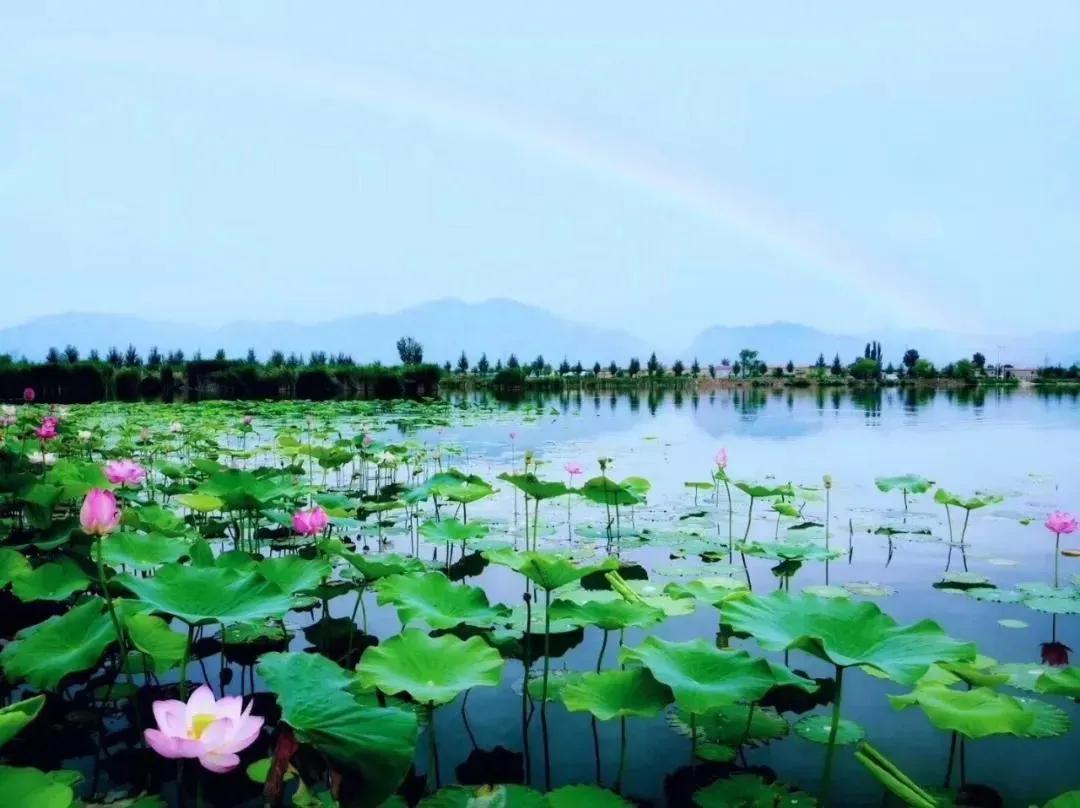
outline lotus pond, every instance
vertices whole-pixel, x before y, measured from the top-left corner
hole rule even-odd
[[[233,403],[5,407],[0,425],[0,567],[4,706],[0,711],[0,793],[17,806],[300,805],[551,806],[1079,805],[1076,732],[1080,669],[1068,663],[1080,637],[1080,536],[1066,510],[1080,508],[1080,401],[1003,390],[983,396],[889,390],[869,394],[736,391],[700,395],[544,397],[508,405],[476,396],[429,402]]]

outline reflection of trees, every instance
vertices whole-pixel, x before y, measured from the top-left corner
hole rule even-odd
[[[866,417],[871,418],[880,417],[881,414],[883,393],[882,388],[875,386],[868,388],[852,388],[850,395],[852,404],[863,410]]]
[[[911,386],[902,388],[902,395],[903,405],[906,410],[913,411],[919,407],[932,403],[936,396],[937,389],[932,387]]]

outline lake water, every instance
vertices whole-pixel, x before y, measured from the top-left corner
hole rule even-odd
[[[490,479],[510,465],[509,430],[516,431],[515,453],[531,448],[542,462],[541,477],[559,477],[566,461],[577,460],[593,475],[598,457],[613,457],[612,477],[643,476],[652,482],[648,507],[636,516],[637,526],[679,527],[679,515],[715,507],[702,496],[697,507],[685,481],[708,479],[716,449],[727,447],[731,478],[820,486],[823,472],[832,475],[831,528],[833,547],[850,545],[851,554],[830,564],[829,583],[870,582],[895,591],[874,601],[903,624],[931,616],[955,637],[977,642],[980,652],[1003,662],[1039,663],[1043,643],[1055,641],[1080,650],[1080,616],[1050,616],[1016,604],[982,603],[955,591],[934,588],[949,561],[954,572],[963,569],[964,560],[943,541],[891,541],[870,531],[885,524],[930,528],[935,538],[947,539],[943,508],[926,495],[912,498],[905,515],[900,494],[879,493],[873,478],[915,472],[964,497],[981,490],[1003,494],[1003,503],[973,512],[967,535],[966,566],[1001,587],[1052,578],[1053,538],[1041,524],[1050,509],[1080,509],[1080,403],[1076,396],[1048,396],[1022,391],[994,391],[978,396],[951,391],[886,390],[856,397],[844,391],[718,391],[697,396],[578,396],[544,398],[546,416],[526,421],[509,411],[497,422],[483,421],[423,437],[468,447],[469,470]],[[908,690],[855,671],[846,678],[842,715],[862,724],[873,744],[923,786],[941,786],[949,751],[949,734],[934,729],[920,710],[894,711],[884,695]],[[1076,786],[1074,733],[1048,740],[986,739],[966,744],[967,781],[989,784],[1011,804],[1038,802]],[[623,792],[637,798],[663,800],[666,777],[687,764],[689,740],[672,732],[662,718],[628,721],[628,755]],[[480,748],[521,749],[519,664],[510,663],[500,689],[477,689],[467,701],[470,728]],[[549,708],[553,785],[593,781],[597,770],[590,718],[554,703]],[[771,768],[782,781],[816,791],[825,748],[792,735],[747,753],[749,765]],[[846,748],[838,753],[834,797],[838,804],[879,805],[882,791]],[[446,708],[438,725],[444,782],[473,748],[457,711]],[[716,610],[701,605],[693,616],[669,618],[655,632],[669,639],[715,638]],[[607,786],[614,781],[619,758],[619,722],[599,723],[600,770]],[[520,603],[521,580],[499,568],[488,568],[480,579],[493,601]],[[601,632],[589,629],[583,642],[554,663],[554,668],[588,669],[595,664]],[[669,548],[624,550],[623,557],[672,574],[694,564],[694,558],[673,564]],[[555,545],[573,544],[581,538],[565,539],[561,506],[545,503],[541,516]],[[470,511],[470,519],[507,518],[508,491]],[[760,592],[776,587],[770,561],[749,559],[752,579]],[[826,581],[823,563],[809,563],[793,578],[791,590]],[[532,783],[543,783],[540,726],[533,718]],[[751,526],[751,538],[772,539],[776,520],[760,509]],[[831,668],[804,655],[791,654],[791,665],[823,678]],[[747,497],[734,491],[736,536],[745,528]],[[597,522],[597,508],[575,504],[575,522]],[[373,624],[396,631],[397,617],[383,609]],[[1063,580],[1080,571],[1080,560],[1061,560]],[[823,503],[808,502],[803,514],[823,519]],[[997,622],[1005,617],[1025,621],[1027,629],[1004,628]],[[624,644],[636,645],[646,632],[629,630]],[[650,575],[660,585],[689,575]],[[761,654],[753,640],[735,642]],[[1080,713],[1072,704],[1065,708],[1075,722]],[[609,647],[605,667],[618,664]]]

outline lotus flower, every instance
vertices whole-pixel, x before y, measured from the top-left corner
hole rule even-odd
[[[721,448],[716,454],[714,459],[717,467],[721,470],[725,469],[728,464],[728,457],[726,448]]]
[[[119,527],[120,515],[115,496],[111,491],[100,489],[91,489],[86,495],[80,510],[80,524],[85,533],[95,536],[103,536],[114,531]]]
[[[196,758],[205,769],[218,773],[228,772],[241,763],[237,753],[247,748],[256,740],[264,722],[262,717],[250,715],[252,701],[244,709],[242,697],[232,696],[216,700],[211,689],[203,684],[193,692],[186,704],[178,700],[162,700],[153,702],[153,711],[158,728],[144,730],[145,741],[159,754],[169,759]]]
[[[831,475],[825,474],[822,479],[825,489],[831,489],[833,485],[833,480]]]
[[[0,405],[0,414],[7,416],[15,416],[17,413],[17,408],[13,405]]]
[[[79,441],[83,443],[89,443],[92,439],[92,432],[89,430],[80,430],[77,435]]]
[[[572,477],[583,473],[583,469],[579,462],[572,461],[565,464],[564,468],[568,475]]]
[[[9,427],[15,424],[17,420],[17,417],[13,415],[0,415],[0,427]]]
[[[146,443],[150,441],[152,434],[151,430],[147,427],[143,427],[140,431],[139,439],[142,443]]]
[[[1055,641],[1055,642],[1042,643],[1040,647],[1041,657],[1043,664],[1054,666],[1067,666],[1069,663],[1069,654],[1072,649],[1064,644]]]
[[[362,440],[363,447],[367,448],[371,446],[375,442],[374,437],[370,434],[364,434]]]
[[[23,390],[23,399],[25,403],[31,403],[36,399],[36,394],[33,388],[28,387]]]
[[[133,460],[127,459],[109,461],[105,467],[105,476],[111,484],[129,488],[138,488],[145,482],[147,475],[146,469]]]
[[[54,453],[41,451],[27,455],[30,462],[40,465],[51,466],[55,464],[57,460],[57,455]]]
[[[243,416],[242,422],[244,426],[252,426],[254,419],[254,415],[247,414]]]
[[[40,426],[34,430],[34,434],[41,440],[50,440],[56,438],[58,421],[55,417],[49,416],[44,418]]]
[[[1055,511],[1049,515],[1045,523],[1046,528],[1057,535],[1068,534],[1074,533],[1077,529],[1078,523],[1076,518],[1067,512],[1059,511]]]
[[[322,532],[330,522],[327,513],[320,505],[301,510],[293,515],[293,524],[294,530],[301,535],[314,536]]]
[[[170,424],[170,432],[174,434],[181,434],[184,430],[184,424],[178,421],[175,421]]]

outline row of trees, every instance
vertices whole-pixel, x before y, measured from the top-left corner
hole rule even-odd
[[[157,370],[164,367],[181,368],[189,362],[207,361],[199,350],[187,357],[182,349],[162,353],[156,345],[151,347],[144,358],[134,345],[130,345],[123,351],[114,346],[109,348],[104,357],[96,349],[89,351],[84,360],[76,346],[68,345],[62,351],[53,346],[47,352],[45,361],[47,365],[76,364],[82,362],[107,365],[116,368],[145,368],[149,370]],[[264,363],[259,360],[254,349],[249,349],[243,359],[230,359],[222,347],[209,358],[215,361],[238,361],[251,365],[263,365],[276,368],[323,367],[327,366],[348,367],[357,365],[350,354],[340,352],[333,354],[322,351],[313,351],[305,357],[294,352],[287,355],[279,350],[272,351]],[[421,364],[419,360],[405,364]]]

